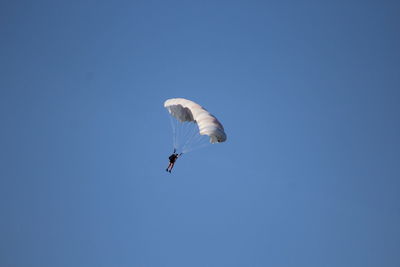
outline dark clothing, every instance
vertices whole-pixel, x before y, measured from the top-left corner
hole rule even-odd
[[[176,159],[178,158],[178,154],[174,154],[176,153],[172,154],[173,155],[169,156],[169,159],[170,163],[175,163]]]

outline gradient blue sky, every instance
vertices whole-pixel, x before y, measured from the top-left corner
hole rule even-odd
[[[0,267],[101,267],[272,266],[277,267],[400,266],[400,142],[399,109],[400,97],[400,4],[395,1],[18,1],[5,0],[0,2],[0,136]],[[228,136],[227,142],[188,154],[179,160],[172,176],[166,173],[167,158],[172,148],[171,127],[163,102],[170,97],[185,97],[199,102],[218,117],[224,125]]]

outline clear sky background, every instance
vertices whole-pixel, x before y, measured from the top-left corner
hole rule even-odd
[[[5,267],[129,267],[272,266],[277,267],[400,266],[400,129],[399,122],[400,106],[400,4],[396,1],[139,1],[20,1],[2,0],[0,7],[0,266]],[[172,130],[163,102],[171,97],[185,97],[200,103],[220,119],[228,135],[228,142],[190,153],[179,159],[172,174],[165,172],[172,146]]]

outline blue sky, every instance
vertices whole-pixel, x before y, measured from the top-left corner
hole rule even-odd
[[[0,157],[0,266],[66,267],[91,266],[174,266],[297,266],[363,266],[400,266],[400,222],[399,102],[400,74],[400,5],[394,1],[62,1],[2,1],[0,5],[0,118],[1,122]],[[228,142],[190,153],[179,159],[172,174],[165,172],[172,146],[172,130],[163,102],[171,97],[184,97],[200,103],[220,119],[228,135]]]

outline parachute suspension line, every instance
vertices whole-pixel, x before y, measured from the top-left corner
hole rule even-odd
[[[185,133],[184,130],[184,125],[181,124],[183,123],[180,123],[176,118],[175,122],[176,120],[177,132],[177,144],[176,149],[179,150],[180,150],[180,149],[182,145],[182,143],[184,139],[182,139]]]
[[[176,150],[178,145],[177,142],[177,133],[178,125],[176,121],[178,120],[174,119],[170,114],[168,115],[170,119],[171,125],[173,132],[173,146],[174,150]]]
[[[197,132],[194,139],[186,146],[183,148],[183,152],[186,153],[190,152],[194,150],[197,150],[204,147],[211,145],[211,144],[209,141],[209,137],[204,135],[199,135],[201,134]]]
[[[171,126],[173,131],[173,149],[179,153],[186,153],[203,148],[210,145],[208,136],[200,134],[197,123],[193,122],[181,122],[169,114]]]
[[[190,127],[191,127],[189,132],[186,138],[185,137],[186,142],[184,144],[182,148],[182,151],[186,151],[185,150],[187,146],[192,144],[192,139],[198,135],[199,135],[198,128],[197,124],[193,122],[194,123],[190,123]]]
[[[180,137],[181,135],[181,126],[176,118],[172,118],[173,122],[174,121],[176,129],[176,142],[175,149],[178,149],[180,145],[179,143],[181,139]]]
[[[184,145],[184,146],[189,143],[191,142],[191,141],[198,131],[197,124],[193,122],[192,122],[188,124],[188,127],[190,127],[188,133],[185,144]]]
[[[189,123],[185,122],[182,122],[179,127],[181,135],[180,134],[179,139],[182,143],[181,145],[180,143],[180,147],[184,143],[187,137],[188,133],[188,129],[187,124]]]
[[[193,148],[186,149],[183,153],[187,154],[187,153],[197,150],[210,146],[210,143],[205,142],[205,143],[195,146],[191,147]]]
[[[211,144],[209,141],[209,137],[205,135],[201,135],[197,129],[197,126],[196,129],[197,130],[194,135],[192,135],[191,139],[187,141],[183,148],[183,152],[185,153],[202,148]]]
[[[177,151],[184,152],[184,150],[188,151],[187,148],[192,146],[191,144],[193,139],[195,139],[199,137],[198,128],[197,124],[193,122],[181,122],[169,114],[171,125],[173,132],[173,147],[174,151]]]

